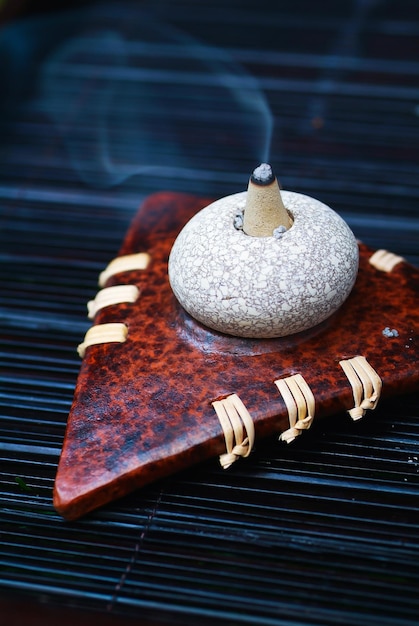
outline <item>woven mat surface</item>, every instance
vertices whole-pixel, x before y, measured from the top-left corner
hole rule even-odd
[[[271,162],[284,188],[312,195],[331,206],[347,220],[357,237],[372,247],[389,249],[419,266],[419,11],[416,1],[349,0],[314,3],[307,0],[204,2],[95,2],[58,10],[28,11],[0,24],[0,321],[0,609],[0,624],[81,624],[93,613],[105,624],[139,624],[372,625],[413,626],[419,622],[419,394],[388,400],[355,425],[345,414],[319,421],[290,447],[273,440],[259,442],[252,457],[223,472],[215,460],[136,492],[74,523],[64,522],[51,506],[52,487],[79,365],[76,349],[89,325],[85,303],[97,293],[97,275],[114,256],[138,205],[151,193],[162,190],[181,191],[214,198],[244,190],[253,167],[265,159]]]

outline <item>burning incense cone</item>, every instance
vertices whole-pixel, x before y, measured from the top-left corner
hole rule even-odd
[[[281,337],[304,331],[321,323],[333,314],[345,301],[352,289],[358,270],[358,247],[355,237],[345,222],[329,207],[315,199],[302,194],[286,191],[279,192],[279,187],[269,165],[263,164],[252,174],[248,191],[224,197],[204,208],[187,223],[179,234],[171,250],[168,266],[170,284],[178,301],[189,314],[204,325],[216,331],[240,337],[257,338]]]
[[[291,227],[292,222],[282,200],[278,183],[269,164],[263,163],[255,169],[248,183],[246,206],[244,212],[243,231],[248,235],[260,237],[272,236],[274,231],[279,228],[287,230]]]

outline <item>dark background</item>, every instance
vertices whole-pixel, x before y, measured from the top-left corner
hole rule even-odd
[[[51,491],[79,365],[76,349],[89,325],[85,303],[97,293],[97,275],[116,254],[131,219],[146,195],[164,189],[216,198],[245,189],[250,171],[262,160],[270,160],[284,188],[309,194],[330,205],[347,220],[357,237],[373,247],[388,249],[419,265],[419,9],[416,1],[354,0],[311,2],[304,0],[206,2],[177,1],[69,3],[0,3],[0,430],[0,624],[88,624],[93,614],[100,624],[186,624],[329,625],[344,624],[417,625],[419,607],[419,415],[417,394],[389,399],[355,425],[345,414],[318,422],[292,446],[279,445],[276,440],[260,441],[252,458],[223,473],[215,460],[132,494],[75,523],[64,522],[52,508]]]

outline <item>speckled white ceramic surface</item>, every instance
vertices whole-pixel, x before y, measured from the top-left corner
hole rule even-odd
[[[185,226],[174,243],[169,260],[169,279],[175,296],[190,315],[212,329],[232,335],[253,338],[264,338],[285,336],[308,329],[323,321],[338,309],[350,293],[356,278],[358,267],[358,245],[352,232],[344,221],[329,207],[313,198],[292,192],[281,191],[284,204],[294,219],[293,227],[276,237],[253,237],[234,227],[235,215],[245,207],[246,192],[235,194],[218,200],[197,213]]]

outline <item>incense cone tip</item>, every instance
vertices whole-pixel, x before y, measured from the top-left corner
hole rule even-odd
[[[251,176],[251,180],[254,184],[262,186],[271,184],[275,180],[275,176],[273,172],[272,167],[267,163],[261,163],[253,172]]]

